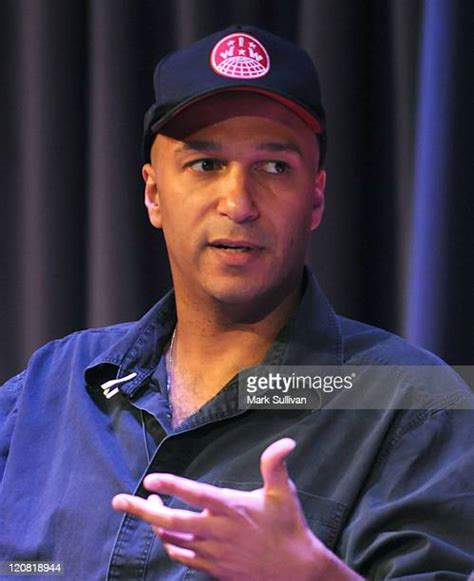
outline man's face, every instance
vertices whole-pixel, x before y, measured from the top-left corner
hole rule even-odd
[[[178,115],[156,138],[151,153],[151,164],[144,165],[145,199],[151,222],[155,227],[163,229],[169,255],[175,291],[193,302],[210,299],[228,305],[262,304],[289,293],[299,284],[310,232],[318,227],[323,211],[325,172],[318,169],[319,153],[316,138],[310,129],[293,113],[282,105],[264,96],[242,92],[228,92],[213,96],[195,104]]]

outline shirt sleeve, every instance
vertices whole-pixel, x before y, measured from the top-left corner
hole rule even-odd
[[[24,371],[8,381],[0,387],[0,489],[10,448],[11,441],[16,420],[18,408],[18,399],[21,391],[24,375]]]
[[[342,536],[338,552],[349,565],[367,578],[376,579],[444,580],[465,579],[474,568],[474,409],[444,409],[440,410],[420,410],[403,432],[394,435],[387,448],[375,465],[357,504],[349,518]]]

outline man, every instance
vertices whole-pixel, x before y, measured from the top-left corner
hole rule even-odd
[[[414,388],[425,404],[413,410],[388,405],[371,410],[345,410],[329,405],[319,410],[248,410],[239,408],[237,373],[254,365],[441,365],[438,359],[383,331],[336,316],[304,263],[309,236],[322,219],[326,175],[324,169],[325,119],[316,72],[308,56],[299,48],[258,28],[237,26],[210,36],[163,59],[154,73],[156,101],[145,117],[144,150],[145,201],[152,225],[164,231],[175,289],[137,323],[80,332],[46,346],[34,355],[26,371],[3,387],[6,419],[2,424],[1,559],[60,561],[67,579],[295,579],[334,580],[367,578],[456,579],[465,578],[473,566],[473,449],[472,394],[446,367],[447,387],[425,386],[405,369],[387,379],[389,397],[395,399]],[[367,390],[381,387],[367,382]]]

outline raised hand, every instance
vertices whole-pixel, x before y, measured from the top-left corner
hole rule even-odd
[[[286,438],[272,443],[261,455],[261,472],[264,484],[263,488],[248,492],[217,487],[168,474],[152,474],[145,477],[144,485],[149,491],[175,496],[202,511],[196,512],[166,507],[155,493],[146,499],[124,494],[117,495],[113,500],[113,508],[130,513],[148,522],[164,544],[170,557],[183,564],[224,580],[273,580],[360,579],[358,575],[349,569],[312,534],[305,520],[293,482],[289,478],[283,459],[296,447],[293,440]]]

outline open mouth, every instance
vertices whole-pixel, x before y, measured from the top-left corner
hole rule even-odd
[[[255,247],[251,247],[242,245],[217,244],[216,244],[211,244],[212,247],[224,250],[231,252],[248,252],[252,250],[255,250]]]
[[[247,253],[261,249],[253,242],[248,240],[242,239],[228,239],[222,238],[220,239],[215,239],[209,243],[211,247],[231,253]]]

